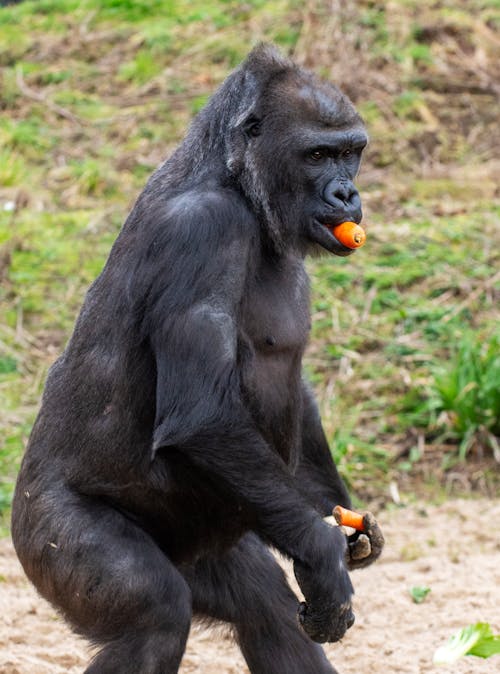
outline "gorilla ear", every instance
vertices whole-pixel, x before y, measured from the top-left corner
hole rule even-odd
[[[262,85],[252,72],[242,71],[238,94],[239,94],[239,112],[232,121],[226,133],[227,166],[233,175],[239,174],[243,168],[244,162],[244,156],[249,140],[253,137],[258,136],[260,132],[261,118],[257,111],[259,104]]]
[[[244,156],[246,148],[250,139],[259,135],[261,131],[262,115],[259,111],[262,102],[262,98],[269,82],[279,73],[294,67],[287,59],[283,58],[279,52],[274,46],[266,44],[260,44],[252,50],[240,67],[234,80],[234,89],[231,93],[238,102],[234,117],[226,135],[227,165],[230,171],[236,175],[242,170],[244,163]]]

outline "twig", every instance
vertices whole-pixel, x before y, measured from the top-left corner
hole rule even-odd
[[[489,437],[488,438],[492,448],[493,454],[494,457],[497,463],[500,463],[500,445],[497,440],[493,433],[489,433]]]
[[[57,115],[66,119],[79,126],[83,125],[82,120],[68,110],[54,103],[41,93],[28,87],[23,77],[22,67],[18,66],[16,69],[16,83],[21,93],[25,96],[42,104]]]
[[[369,318],[373,302],[377,294],[378,290],[375,283],[368,291],[365,303],[362,314],[360,318],[360,322],[363,323]]]
[[[445,77],[419,77],[419,87],[422,89],[429,89],[437,92],[441,94],[462,94],[481,95],[498,96],[500,93],[500,87],[493,82],[483,85],[476,83],[472,83],[463,81],[461,82]]]
[[[85,39],[88,35],[89,31],[89,26],[91,22],[95,17],[97,13],[97,10],[92,10],[85,16],[79,28],[79,32],[81,37]]]

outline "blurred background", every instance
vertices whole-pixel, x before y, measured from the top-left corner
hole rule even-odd
[[[500,429],[500,189],[499,185],[500,5],[498,0],[301,1],[165,0],[36,0],[0,7],[0,506],[5,530],[16,471],[38,407],[47,369],[65,346],[86,289],[100,270],[123,221],[151,172],[175,147],[192,118],[223,79],[258,41],[272,41],[297,61],[339,85],[351,97],[366,121],[371,139],[358,182],[364,199],[367,246],[348,259],[324,258],[308,262],[312,280],[313,329],[305,370],[316,390],[334,455],[360,503],[379,504],[468,493],[499,495]]]

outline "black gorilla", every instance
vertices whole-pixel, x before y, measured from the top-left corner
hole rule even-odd
[[[178,671],[193,615],[230,623],[252,674],[323,674],[335,672],[317,642],[337,641],[352,623],[350,569],[368,564],[380,554],[383,540],[376,523],[367,517],[368,534],[347,539],[342,530],[323,521],[336,503],[349,506],[349,496],[334,466],[312,394],[301,378],[301,361],[310,326],[308,284],[303,262],[305,254],[319,249],[346,256],[350,252],[331,234],[331,226],[345,220],[361,221],[361,202],[353,183],[367,139],[362,121],[345,95],[280,56],[272,47],[260,46],[232,73],[195,120],[184,142],[150,179],[117,238],[103,272],[89,290],[68,347],[50,370],[42,403],[23,462],[14,499],[12,532],[16,550],[27,574],[43,596],[57,606],[76,631],[102,647],[86,673],[172,674]],[[267,546],[290,558],[305,598],[297,616],[297,601]]]

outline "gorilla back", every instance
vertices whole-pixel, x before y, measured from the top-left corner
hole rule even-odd
[[[21,468],[13,503],[12,536],[21,564],[39,592],[57,607],[77,631],[102,647],[86,672],[177,673],[193,615],[231,623],[252,674],[333,673],[318,642],[339,640],[352,622],[349,553],[356,542],[322,520],[336,503],[349,507],[349,497],[333,463],[312,394],[301,378],[301,361],[310,326],[308,284],[302,260],[311,251],[351,254],[332,234],[333,226],[345,220],[361,220],[360,198],[353,183],[367,138],[363,125],[353,106],[338,90],[284,59],[272,47],[260,46],[226,80],[194,122],[180,147],[152,176],[120,232],[101,275],[89,290],[67,348],[50,370],[40,409]],[[291,559],[306,600],[297,622],[297,601],[267,548],[270,544]],[[363,565],[378,557],[381,547],[371,534]]]

